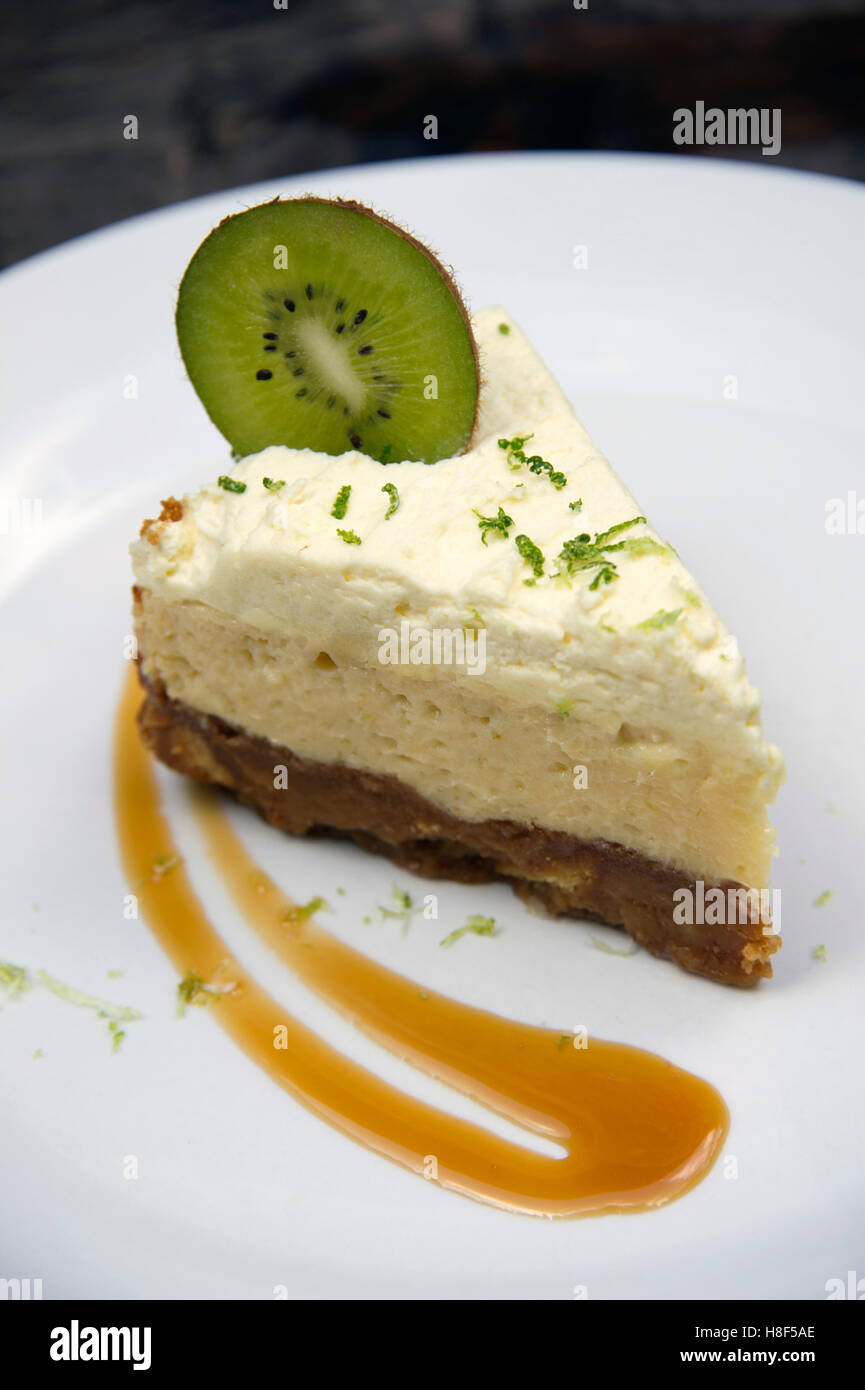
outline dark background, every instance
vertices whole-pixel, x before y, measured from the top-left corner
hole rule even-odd
[[[588,10],[575,11],[572,0],[287,0],[279,11],[270,0],[55,0],[54,4],[3,0],[0,70],[0,262],[8,264],[73,236],[164,204],[245,183],[355,162],[471,151],[542,149],[674,151],[671,114],[679,106],[781,107],[783,151],[771,160],[743,147],[704,149],[703,157],[744,158],[861,179],[865,177],[865,0],[588,0]],[[137,141],[123,139],[123,117],[132,114],[140,121]],[[439,139],[423,139],[423,118],[438,116]]]

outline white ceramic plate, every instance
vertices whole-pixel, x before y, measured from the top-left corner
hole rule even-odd
[[[827,535],[826,502],[862,485],[865,190],[829,179],[684,158],[542,155],[439,159],[343,170],[218,195],[133,220],[40,256],[0,278],[3,530],[0,542],[2,893],[2,957],[145,1012],[112,1056],[104,1023],[38,989],[0,1011],[3,1215],[0,1276],[42,1279],[44,1296],[271,1297],[279,1284],[298,1297],[571,1298],[578,1284],[593,1298],[824,1298],[827,1280],[865,1274],[862,1041],[863,911],[863,534]],[[466,1001],[539,1024],[573,1027],[652,1049],[719,1086],[733,1113],[725,1157],[693,1193],[657,1213],[560,1223],[506,1215],[448,1194],[357,1147],[292,1102],[242,1055],[204,1010],[174,1017],[175,974],[142,922],[126,921],[110,801],[111,733],[129,618],[127,543],[160,496],[193,488],[227,464],[227,451],[184,378],[173,335],[173,293],[190,254],[217,219],[249,203],[307,190],[359,197],[400,218],[454,264],[472,305],[503,301],[517,316],[650,516],[692,565],[739,639],[764,698],[767,733],[787,751],[790,778],[777,808],[785,946],[772,983],[748,994],[713,986],[641,954],[624,960],[597,951],[584,927],[531,918],[506,888],[441,885],[441,923],[417,923],[408,935],[360,919],[410,876],[346,846],[292,841],[237,813],[256,854],[300,899],[324,891],[336,909],[326,924],[398,970]],[[474,1108],[386,1056],[310,997],[253,942],[210,874],[172,777],[162,778],[194,880],[233,945],[301,1016],[382,1074],[466,1114]],[[439,951],[440,925],[475,910],[497,916],[502,934]],[[124,1177],[127,1156],[138,1159],[138,1179]]]

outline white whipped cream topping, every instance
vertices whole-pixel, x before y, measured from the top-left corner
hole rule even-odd
[[[772,796],[783,772],[779,752],[762,742],[758,693],[749,683],[737,647],[696,582],[669,547],[661,554],[611,553],[619,577],[592,590],[593,570],[576,573],[571,580],[553,578],[562,545],[580,532],[597,533],[642,514],[638,505],[581,426],[557,384],[517,326],[502,308],[489,308],[473,320],[482,356],[483,383],[478,424],[470,451],[432,466],[411,462],[383,465],[353,450],[338,457],[277,446],[238,462],[230,476],[247,487],[240,495],[211,482],[184,500],[181,521],[161,523],[132,547],[136,583],[167,599],[198,601],[265,631],[291,630],[359,665],[376,663],[379,630],[405,619],[434,628],[482,622],[487,631],[487,682],[510,701],[548,709],[578,702],[581,717],[608,721],[611,706],[629,724],[728,751],[764,774],[767,798]],[[540,455],[568,478],[561,491],[523,466],[513,472],[498,439],[531,433],[525,452]],[[543,552],[546,573],[537,583],[514,542],[522,533]],[[501,505],[513,521],[508,540],[491,531],[484,545],[477,514],[495,518]],[[352,486],[344,519],[330,516],[337,492]],[[386,482],[398,488],[399,507],[388,520]],[[659,537],[643,523],[614,538]],[[646,628],[640,625],[676,611],[676,621]],[[263,477],[286,481],[277,494],[264,488]],[[347,544],[338,530],[355,533],[362,544]]]

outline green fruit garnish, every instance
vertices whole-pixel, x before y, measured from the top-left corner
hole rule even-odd
[[[431,463],[460,453],[468,446],[475,423],[478,392],[477,355],[468,317],[453,281],[431,252],[400,229],[358,204],[307,198],[261,205],[224,220],[202,243],[186,270],[179,292],[176,320],[179,343],[188,374],[209,416],[239,454],[246,455],[275,444],[339,454],[355,448],[382,461],[418,460]]]

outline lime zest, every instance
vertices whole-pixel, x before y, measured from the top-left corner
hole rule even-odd
[[[392,483],[385,483],[380,490],[387,494],[390,500],[384,519],[387,520],[397,511],[400,505],[400,499],[397,487]]]
[[[341,487],[338,492],[331,509],[330,515],[336,519],[342,520],[345,516],[348,508],[352,488],[350,484],[346,484]]]
[[[315,896],[307,903],[303,905],[292,904],[283,915],[282,920],[286,925],[301,925],[307,921],[320,910],[327,909],[328,905],[323,897]]]
[[[478,526],[481,533],[482,543],[487,546],[489,533],[496,534],[507,540],[509,534],[509,530],[514,524],[513,519],[505,513],[503,508],[499,505],[497,517],[486,517],[476,509],[473,509],[474,515],[478,517]]]
[[[658,610],[651,616],[635,626],[640,630],[646,631],[662,629],[671,626],[677,622],[683,610],[681,608],[674,610]]]
[[[30,989],[30,985],[26,968],[4,961],[0,965],[0,986],[4,989],[9,1000],[15,1000]]]
[[[533,579],[523,581],[528,585],[536,584],[537,579],[543,576],[545,563],[543,554],[539,547],[526,535],[520,534],[515,539],[515,545],[522,559],[533,570]]]
[[[401,926],[401,933],[404,937],[407,933],[413,916],[417,914],[421,909],[416,907],[410,894],[401,888],[394,882],[391,889],[393,906],[378,906],[377,911],[380,924],[388,920],[397,920]]]
[[[496,919],[475,914],[468,917],[464,924],[448,933],[438,944],[443,947],[450,946],[466,935],[471,934],[479,936],[495,936]]]
[[[177,1017],[184,1017],[187,1005],[201,1007],[220,1000],[236,992],[240,988],[235,980],[219,984],[216,978],[229,963],[224,960],[213,973],[213,977],[209,982],[190,969],[177,985]]]

